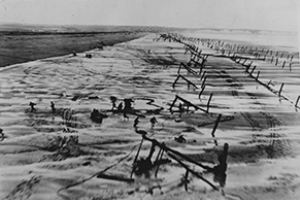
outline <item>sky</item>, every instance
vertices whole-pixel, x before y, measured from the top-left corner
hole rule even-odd
[[[271,30],[296,31],[300,30],[300,23],[299,0],[0,0],[0,23],[48,24],[55,25],[79,24],[82,25],[135,25],[158,26],[200,28],[241,28]]]

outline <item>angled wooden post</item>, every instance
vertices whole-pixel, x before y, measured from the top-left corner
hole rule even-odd
[[[207,103],[207,108],[206,112],[209,113],[209,109],[211,100],[213,95],[213,93],[211,93],[209,99]]]
[[[177,71],[177,74],[180,74],[181,66],[181,64],[180,64]]]
[[[279,90],[278,95],[281,96],[281,93],[283,89],[284,83],[282,83]]]
[[[172,113],[172,111],[173,107],[177,100],[178,96],[176,95],[169,109]]]
[[[258,80],[259,79],[260,71],[257,72],[256,80]]]
[[[200,80],[201,82],[203,78],[206,77],[206,71],[204,71],[204,72],[200,78]]]
[[[180,75],[177,75],[176,79],[175,80],[172,85],[173,90],[175,88],[175,84],[176,84],[180,77]]]
[[[278,64],[278,58],[276,56],[275,65],[276,67]]]
[[[203,68],[204,67],[200,66],[199,74],[197,75],[201,76],[203,69]]]
[[[300,97],[299,95],[296,101],[295,106],[296,107],[298,107],[299,99],[300,101]]]
[[[184,181],[185,191],[188,191],[188,178],[189,172],[187,169],[184,177]]]
[[[198,96],[198,97],[201,102],[201,96],[205,89],[205,85],[202,87],[200,88],[202,88]]]
[[[268,88],[272,82],[272,80],[268,80],[270,81],[267,83]]]
[[[137,160],[142,146],[144,138],[142,138],[140,144],[136,155],[134,161],[132,165],[133,165],[130,177],[131,179],[135,170],[135,164]]]
[[[284,68],[286,63],[286,61],[283,61],[282,66],[282,68]]]
[[[164,153],[164,149],[161,148],[158,155],[159,156],[157,160],[157,164],[156,162],[157,166],[155,173],[155,177],[157,177],[160,165],[160,163],[159,163],[162,159]],[[164,143],[161,144],[164,145]]]
[[[250,74],[252,75],[256,68],[256,66],[254,66],[251,71]]]
[[[249,68],[252,66],[248,65],[244,67],[247,67],[245,68],[245,72],[249,73]]]
[[[211,133],[212,137],[215,138],[215,133],[217,128],[222,116],[222,114],[219,114],[217,119],[214,125],[213,129]]]
[[[203,81],[202,80],[201,88],[205,87],[206,82],[207,78],[207,77],[206,75]]]

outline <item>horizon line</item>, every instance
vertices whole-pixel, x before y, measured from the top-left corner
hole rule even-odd
[[[0,26],[3,25],[9,25],[38,26],[48,26],[61,27],[68,26],[66,27],[79,26],[86,26],[84,27],[93,26],[97,26],[102,27],[106,26],[111,27],[147,27],[173,29],[192,30],[221,30],[244,31],[257,31],[276,32],[293,33],[297,34],[299,32],[295,30],[284,30],[268,29],[248,28],[235,28],[215,27],[203,27],[199,28],[195,27],[173,27],[169,26],[153,25],[120,25],[94,24],[49,24],[35,23],[31,23],[11,22],[1,22],[0,20]]]

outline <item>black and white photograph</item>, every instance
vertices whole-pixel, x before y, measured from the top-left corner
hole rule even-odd
[[[300,194],[300,0],[0,0],[0,200],[300,200]]]

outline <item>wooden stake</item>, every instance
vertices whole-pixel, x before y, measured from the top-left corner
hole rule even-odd
[[[206,75],[203,81],[202,80],[201,88],[205,87],[206,82],[207,78],[207,77]]]
[[[254,66],[251,71],[250,74],[252,75],[254,71],[256,68],[256,66]]]
[[[180,64],[177,71],[177,74],[180,74],[181,66],[181,64]]]
[[[221,119],[222,115],[223,114],[219,114],[214,126],[211,134],[214,139],[215,137],[215,132]]]
[[[260,71],[257,72],[256,80],[258,80],[259,79]]]
[[[133,164],[132,171],[130,177],[131,178],[132,178],[135,168],[135,164],[137,160],[142,146],[144,138],[142,138],[142,139],[139,146],[138,150],[133,163],[132,166]]]
[[[180,76],[179,74],[173,83],[172,86],[173,90],[175,88],[175,84],[176,84],[180,77]]]
[[[268,88],[269,87],[272,81],[271,79],[267,84]]]
[[[300,101],[300,97],[299,95],[296,101],[295,106],[296,107],[298,107],[299,99]]]
[[[280,87],[280,89],[278,95],[281,96],[282,88],[283,90],[284,83],[282,83]]]
[[[161,147],[161,152],[159,156],[158,161],[162,159],[164,152],[164,151]],[[155,172],[155,177],[157,177],[160,165],[161,164],[158,164]],[[163,144],[164,146],[164,143]]]
[[[213,94],[214,93],[211,93],[209,99],[207,103],[207,113],[209,113],[210,102],[212,98]]]
[[[286,61],[284,61],[282,65],[282,68],[284,68],[286,63]]]
[[[176,95],[169,109],[172,113],[172,109],[177,100],[178,96],[177,98],[177,95]]]
[[[206,71],[204,71],[204,72],[200,78],[201,81],[206,75]]]
[[[188,178],[189,172],[190,171],[186,170],[185,177],[184,176],[184,181],[185,191],[188,191]]]
[[[202,88],[198,96],[199,100],[201,100],[201,96],[205,89],[205,85],[202,87],[200,88]]]

